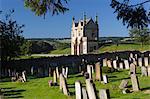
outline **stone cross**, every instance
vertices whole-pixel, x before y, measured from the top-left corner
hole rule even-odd
[[[88,99],[88,97],[86,89],[82,87],[82,97],[83,95],[82,99]]]
[[[75,91],[76,99],[82,99],[82,86],[80,82],[81,81],[76,81],[75,84]]]
[[[90,79],[86,79],[86,87],[89,99],[96,99],[96,93],[94,89],[93,82],[92,84]]]
[[[129,61],[128,60],[124,60],[125,68],[125,69],[129,69]]]
[[[147,70],[148,69],[144,66],[142,66],[141,69],[141,76],[147,76],[148,75]]]
[[[120,85],[119,86],[120,89],[122,89],[126,88],[128,84],[128,80],[122,80]]]
[[[108,82],[108,78],[106,74],[103,74],[103,78],[104,84],[107,84]]]
[[[91,65],[87,65],[87,71],[89,75],[89,78],[92,79],[92,70]]]
[[[130,77],[131,75],[131,80],[133,91],[139,91],[140,90],[139,86],[139,82],[137,77],[136,74],[131,74]]]
[[[57,85],[57,75],[55,69],[53,72],[53,81],[54,85]]]
[[[98,62],[94,65],[97,66],[95,68],[96,74],[96,78],[94,79],[101,81],[102,81],[102,69],[100,65],[100,62]]]
[[[100,89],[99,91],[99,95],[100,99],[110,99],[110,97],[109,90],[107,89]]]
[[[136,74],[136,67],[134,63],[131,63],[130,66],[130,74]]]

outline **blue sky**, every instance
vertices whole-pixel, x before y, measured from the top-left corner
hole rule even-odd
[[[109,6],[111,0],[70,0],[70,1],[67,5],[67,7],[70,9],[65,14],[61,14],[54,16],[53,16],[49,13],[47,14],[45,19],[42,17],[35,16],[35,14],[28,9],[24,7],[24,5],[23,0],[0,0],[0,6],[2,10],[2,11],[6,12],[10,9],[14,9],[15,11],[14,16],[13,14],[14,19],[16,19],[19,24],[25,24],[23,36],[27,38],[55,38],[66,37],[70,37],[71,27],[72,17],[74,16],[76,20],[82,19],[83,17],[83,13],[86,12],[87,17],[95,19],[96,12],[98,14],[99,22],[99,35],[100,37],[119,36],[128,36],[128,30],[125,25],[124,27],[122,23],[122,22],[117,20],[116,18],[116,14],[113,13],[114,10]],[[143,0],[139,0],[137,1],[141,1]]]

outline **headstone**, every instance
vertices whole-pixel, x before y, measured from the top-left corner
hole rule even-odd
[[[91,65],[87,65],[87,71],[89,75],[89,78],[92,79],[92,70]]]
[[[126,88],[128,84],[128,80],[122,80],[120,85],[119,86],[120,89],[122,89]]]
[[[133,58],[134,58],[134,57],[133,53],[130,53],[130,57]]]
[[[142,58],[138,58],[138,66],[142,66]]]
[[[122,62],[120,62],[119,65],[120,69],[124,69],[124,66]]]
[[[26,79],[26,71],[24,71],[23,70],[22,75],[24,82],[28,81]]]
[[[107,60],[107,66],[111,68],[112,67],[111,60]]]
[[[65,68],[62,68],[62,74],[65,75]]]
[[[86,79],[86,87],[89,99],[96,99],[96,93],[93,86],[93,82],[92,84],[90,79]]]
[[[32,65],[31,70],[31,75],[35,74],[34,73],[34,67]]]
[[[65,78],[69,77],[68,76],[68,67],[66,67]]]
[[[129,61],[128,60],[124,60],[125,68],[125,69],[129,69]]]
[[[57,66],[56,69],[57,78],[59,78],[59,68]]]
[[[82,87],[82,99],[88,99],[88,97],[86,89]]]
[[[150,65],[148,63],[148,57],[144,57],[144,65],[146,66]]]
[[[148,69],[144,66],[142,66],[141,69],[141,76],[147,76],[148,75],[147,70]]]
[[[134,63],[131,63],[130,66],[130,74],[136,74],[136,67]]]
[[[94,65],[97,66],[95,68],[96,74],[96,78],[94,79],[101,81],[102,81],[102,69],[100,65],[100,62],[98,62]]]
[[[148,75],[150,78],[150,66],[147,67]]]
[[[82,86],[80,82],[81,81],[76,81],[75,84],[75,91],[76,99],[82,99]]]
[[[107,84],[108,82],[108,78],[106,74],[103,74],[103,78],[104,84]]]
[[[131,75],[131,80],[133,91],[139,91],[140,90],[139,86],[139,82],[137,77],[136,74],[131,74],[130,77]]]
[[[63,80],[62,82],[63,78],[62,79],[63,75],[61,74],[60,74],[59,79],[59,88],[62,92],[63,86]]]
[[[57,77],[55,69],[53,72],[53,81],[54,85],[57,85]]]
[[[107,58],[103,59],[103,66],[107,66],[107,59],[105,59]]]
[[[92,70],[92,75],[94,73],[94,69],[93,65],[90,65]]]
[[[99,95],[100,99],[110,99],[110,97],[109,90],[107,89],[100,89],[99,91]]]
[[[116,70],[117,68],[117,60],[113,60],[113,66]]]

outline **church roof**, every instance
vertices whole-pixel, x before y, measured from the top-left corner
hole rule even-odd
[[[77,27],[79,23],[80,22],[81,22],[81,26],[85,25],[83,24],[84,22],[84,20],[80,20],[79,22],[75,22],[75,27]],[[88,18],[87,20],[86,18],[86,23],[88,23],[91,19],[92,21],[92,18]]]

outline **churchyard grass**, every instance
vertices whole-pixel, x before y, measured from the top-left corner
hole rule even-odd
[[[75,99],[75,85],[74,85],[76,80],[80,80],[83,86],[85,87],[85,79],[84,77],[79,75],[80,74],[76,74],[74,75],[69,75],[69,77],[67,79],[68,86],[70,93],[71,96],[67,97],[68,96],[63,95],[63,93],[59,91],[59,86],[55,86],[49,87],[48,85],[48,81],[53,79],[51,78],[53,77],[37,78],[31,78],[31,77],[27,80],[29,81],[24,83],[14,82],[0,82],[0,88],[3,88],[5,92],[6,97],[11,98],[15,98],[34,99],[71,99]],[[102,84],[98,81],[94,81],[94,82],[96,85],[97,93],[99,89],[105,88],[110,90],[110,94],[111,98],[118,99],[140,99],[149,99],[150,95],[150,94],[143,93],[148,89],[150,90],[150,81],[149,77],[141,77],[140,67],[137,70],[137,75],[139,79],[140,87],[141,91],[137,92],[130,93],[126,94],[122,94],[120,88],[119,90],[119,86],[121,82],[121,80],[125,79],[129,79],[129,83],[128,85],[129,89],[132,89],[130,78],[128,73],[130,72],[127,70],[120,70],[117,72],[109,73],[105,73],[108,75],[108,79],[109,83],[105,84]]]

